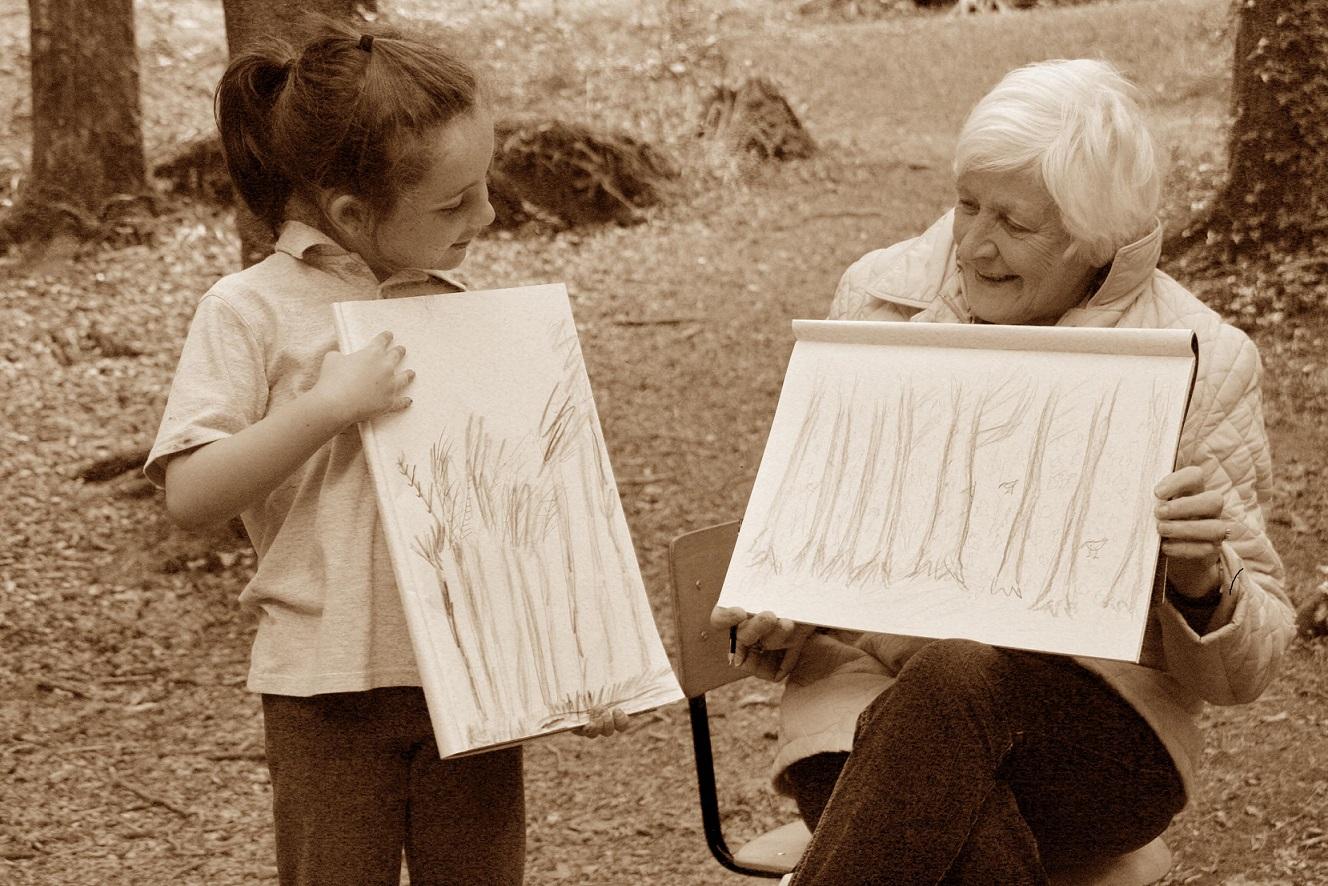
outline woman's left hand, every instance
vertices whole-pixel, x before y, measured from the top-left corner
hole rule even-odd
[[[1223,497],[1218,491],[1205,490],[1203,472],[1198,466],[1188,466],[1166,476],[1155,486],[1155,494],[1160,500],[1155,510],[1163,553],[1168,557],[1167,576],[1172,588],[1186,597],[1199,598],[1212,591],[1220,582],[1219,566],[1221,545],[1230,535],[1230,524],[1223,516]]]
[[[626,731],[629,721],[628,715],[619,708],[603,708],[592,710],[590,723],[577,727],[572,730],[575,734],[589,738],[596,738]]]

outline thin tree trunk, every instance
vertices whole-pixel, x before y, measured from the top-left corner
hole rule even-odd
[[[3,234],[22,239],[44,239],[69,222],[81,237],[93,234],[106,202],[119,195],[141,195],[146,181],[132,0],[29,0],[33,123],[31,175],[19,206],[3,226]]]

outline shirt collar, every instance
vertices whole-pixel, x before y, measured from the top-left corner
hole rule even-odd
[[[414,287],[426,282],[439,281],[457,291],[464,291],[466,286],[445,271],[430,269],[403,269],[380,283],[369,267],[358,254],[345,249],[317,228],[297,220],[287,220],[281,225],[274,249],[350,281],[364,282],[373,284],[381,297],[388,297],[391,292],[401,287]]]

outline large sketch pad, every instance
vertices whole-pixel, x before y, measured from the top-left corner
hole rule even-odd
[[[1195,365],[1193,335],[1187,330],[1134,330],[795,320],[796,342],[768,440],[719,603],[821,625],[932,637],[962,637],[1015,648],[1138,661],[1159,550],[1152,488],[1172,468]]]
[[[656,630],[606,451],[565,288],[561,284],[335,304],[334,311],[343,352],[360,348],[386,328],[407,351],[402,368],[415,370],[410,409],[359,426],[437,742],[443,757],[473,752],[584,724],[600,709],[615,707],[634,713],[682,698]]]

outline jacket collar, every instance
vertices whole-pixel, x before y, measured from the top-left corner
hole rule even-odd
[[[1103,280],[1094,293],[1079,305],[1066,312],[1058,321],[1058,325],[1098,325],[1106,318],[1120,316],[1136,300],[1155,271],[1161,254],[1163,227],[1156,222],[1149,232],[1137,240],[1118,249]],[[963,289],[962,275],[958,274],[953,240],[947,236],[945,247],[947,251],[947,272],[936,287],[931,305],[918,319],[945,319],[973,322]]]
[[[369,267],[358,254],[345,249],[317,228],[297,220],[286,220],[280,228],[275,246],[276,251],[287,254],[300,261],[312,265],[350,282],[359,282],[373,285],[383,297],[396,288],[432,281],[442,282],[456,290],[464,291],[466,287],[446,272],[432,269],[402,269],[380,284]]]

